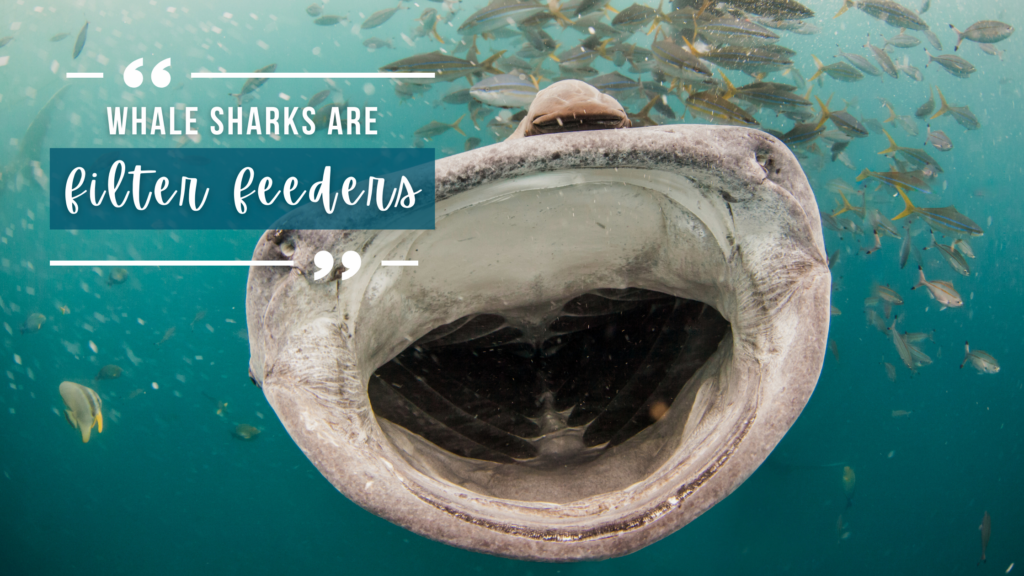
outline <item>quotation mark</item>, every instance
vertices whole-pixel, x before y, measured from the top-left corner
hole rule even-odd
[[[326,251],[320,251],[314,255],[314,263],[318,269],[314,274],[314,281],[324,279],[332,270],[334,265],[334,260],[332,254]],[[341,260],[343,265],[347,270],[341,274],[341,280],[347,280],[354,276],[359,270],[361,266],[361,258],[358,253],[351,251],[347,251],[342,254]]]
[[[153,84],[159,88],[166,88],[170,83],[171,77],[167,69],[171,64],[171,58],[166,58],[158,63],[151,72],[150,77]],[[129,64],[124,73],[124,80],[127,86],[133,88],[137,88],[143,84],[144,80],[143,74],[138,70],[145,63],[142,57]]]

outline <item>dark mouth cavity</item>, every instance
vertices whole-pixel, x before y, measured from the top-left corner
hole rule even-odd
[[[436,328],[380,368],[370,378],[368,392],[375,414],[425,439],[445,451],[464,458],[548,469],[589,462],[659,421],[690,378],[710,358],[730,332],[730,325],[711,305],[644,289],[596,289],[569,300],[552,314],[543,315],[506,311],[502,314],[476,314]]]

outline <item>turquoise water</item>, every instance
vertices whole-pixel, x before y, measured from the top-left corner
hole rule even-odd
[[[812,92],[861,118],[887,118],[876,97],[887,97],[899,114],[913,114],[934,84],[952,105],[969,104],[982,126],[968,132],[947,116],[930,121],[954,140],[954,150],[943,153],[924,145],[925,122],[916,120],[916,138],[887,123],[889,132],[904,146],[924,147],[943,165],[932,197],[912,196],[921,206],[955,206],[983,228],[968,277],[957,275],[933,249],[919,254],[929,278],[952,280],[965,301],[962,308],[941,311],[916,284],[915,260],[900,270],[897,239],[883,238],[881,251],[867,256],[857,252],[873,238],[825,230],[827,249],[841,252],[835,267],[831,351],[811,402],[767,463],[729,497],[681,531],[628,557],[598,563],[543,565],[493,558],[432,542],[367,513],[343,498],[297,449],[258,389],[248,382],[244,269],[133,268],[124,284],[108,285],[109,268],[50,268],[52,259],[249,259],[260,232],[70,232],[49,230],[47,194],[33,181],[5,167],[0,195],[0,319],[3,325],[0,385],[0,563],[8,574],[267,573],[622,573],[627,571],[743,574],[997,573],[1024,559],[1024,500],[1020,493],[1023,386],[1019,359],[1022,287],[1020,182],[1022,41],[1019,33],[995,46],[1006,52],[1000,60],[966,41],[958,52],[979,70],[964,80],[926,63],[923,46],[903,50],[926,80],[867,78],[851,85],[828,79]],[[331,2],[326,12],[350,15],[348,24],[316,27],[302,6],[267,2],[61,2],[38,5],[7,0],[0,10],[0,36],[15,36],[0,52],[10,58],[0,69],[0,166],[18,163],[18,145],[34,116],[63,83],[72,83],[45,141],[47,147],[177,146],[171,138],[107,136],[105,106],[228,106],[243,81],[187,79],[189,71],[249,71],[276,62],[278,71],[372,71],[392,61],[439,47],[422,37],[413,48],[402,41],[427,3],[400,12],[370,35],[394,40],[396,46],[369,53],[351,29],[383,4]],[[380,107],[377,136],[245,137],[214,139],[201,121],[202,147],[411,147],[414,129],[434,119],[452,123],[466,106],[434,105],[449,83],[402,103],[386,81],[339,80],[332,98],[357,106]],[[813,75],[812,53],[831,64],[836,45],[866,55],[862,41],[899,32],[855,9],[835,20],[836,2],[807,2],[822,32],[809,37],[779,32],[804,78]],[[935,362],[913,374],[902,365],[890,338],[864,321],[863,302],[875,284],[888,284],[904,296],[899,330],[936,333],[923,347]],[[887,170],[884,136],[874,133],[846,149],[855,170],[811,154],[804,165],[823,211],[832,210],[837,198],[824,184],[837,177],[851,185],[861,169]],[[1022,10],[1015,2],[934,2],[925,17],[949,54],[956,38],[947,26],[994,18],[1021,28]],[[57,385],[67,379],[94,387],[103,399],[104,431],[85,443],[65,422]],[[321,80],[273,80],[259,89],[255,106],[292,106],[326,87]],[[128,89],[119,69],[141,56],[147,70],[162,58],[172,57],[171,87]],[[961,364],[965,339],[1000,360],[999,375],[979,375]],[[450,130],[427,144],[441,157],[462,151],[464,138]],[[872,204],[891,218],[903,205],[869,180]],[[979,568],[981,519],[986,510],[993,516],[987,563]],[[479,3],[467,2],[439,32],[447,40]],[[848,509],[841,474],[847,465],[856,470],[856,493]],[[72,61],[71,47],[85,19],[90,23],[85,51]],[[787,131],[793,123],[766,111],[756,114],[764,126]],[[32,312],[47,316],[40,332],[21,334],[18,329]],[[93,383],[93,376],[107,363],[124,368],[121,378]],[[565,49],[583,38],[577,31],[548,29]],[[104,71],[103,80],[64,80],[66,71]],[[249,442],[232,434],[239,423],[257,427],[261,433]],[[512,42],[478,40],[483,56]],[[487,130],[475,131],[467,116],[461,128],[493,144]],[[914,247],[927,245],[928,232],[917,222]],[[896,381],[886,378],[885,361],[896,367]],[[734,84],[748,81],[740,72],[730,72]],[[674,96],[669,102],[678,114],[685,108]],[[641,31],[629,41],[650,45]],[[72,35],[57,43],[49,39],[62,31]],[[777,72],[769,80],[792,81]]]

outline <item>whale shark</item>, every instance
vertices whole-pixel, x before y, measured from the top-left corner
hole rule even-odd
[[[757,469],[795,421],[815,388],[824,358],[829,324],[831,281],[815,196],[794,155],[768,133],[738,126],[677,125],[630,128],[627,115],[614,99],[579,81],[563,81],[541,90],[515,134],[506,141],[441,159],[435,164],[435,230],[268,230],[256,244],[254,260],[293,260],[294,267],[251,267],[246,306],[251,355],[249,372],[302,452],[339,491],[366,510],[426,537],[465,549],[517,559],[560,562],[603,559],[632,553],[677,531],[726,497]],[[342,265],[318,280],[314,254],[325,250],[337,257],[350,249],[362,255],[359,272],[342,282]],[[419,266],[382,266],[384,260],[416,260]]]

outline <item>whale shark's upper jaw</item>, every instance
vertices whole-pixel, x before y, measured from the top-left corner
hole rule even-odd
[[[283,244],[297,268],[252,268],[246,302],[252,353],[250,372],[297,443],[336,488],[366,509],[428,537],[461,547],[509,557],[557,561],[626,555],[675,531],[724,498],[758,467],[802,410],[818,379],[827,339],[830,281],[816,204],[799,164],[786,147],[765,133],[743,128],[680,126],[557,134],[515,139],[437,162],[437,222],[435,231],[274,231],[259,241],[254,259],[283,258]],[[336,254],[357,249],[364,266],[351,280],[313,283],[313,255],[324,249]],[[380,268],[380,260],[418,259],[418,268]]]

